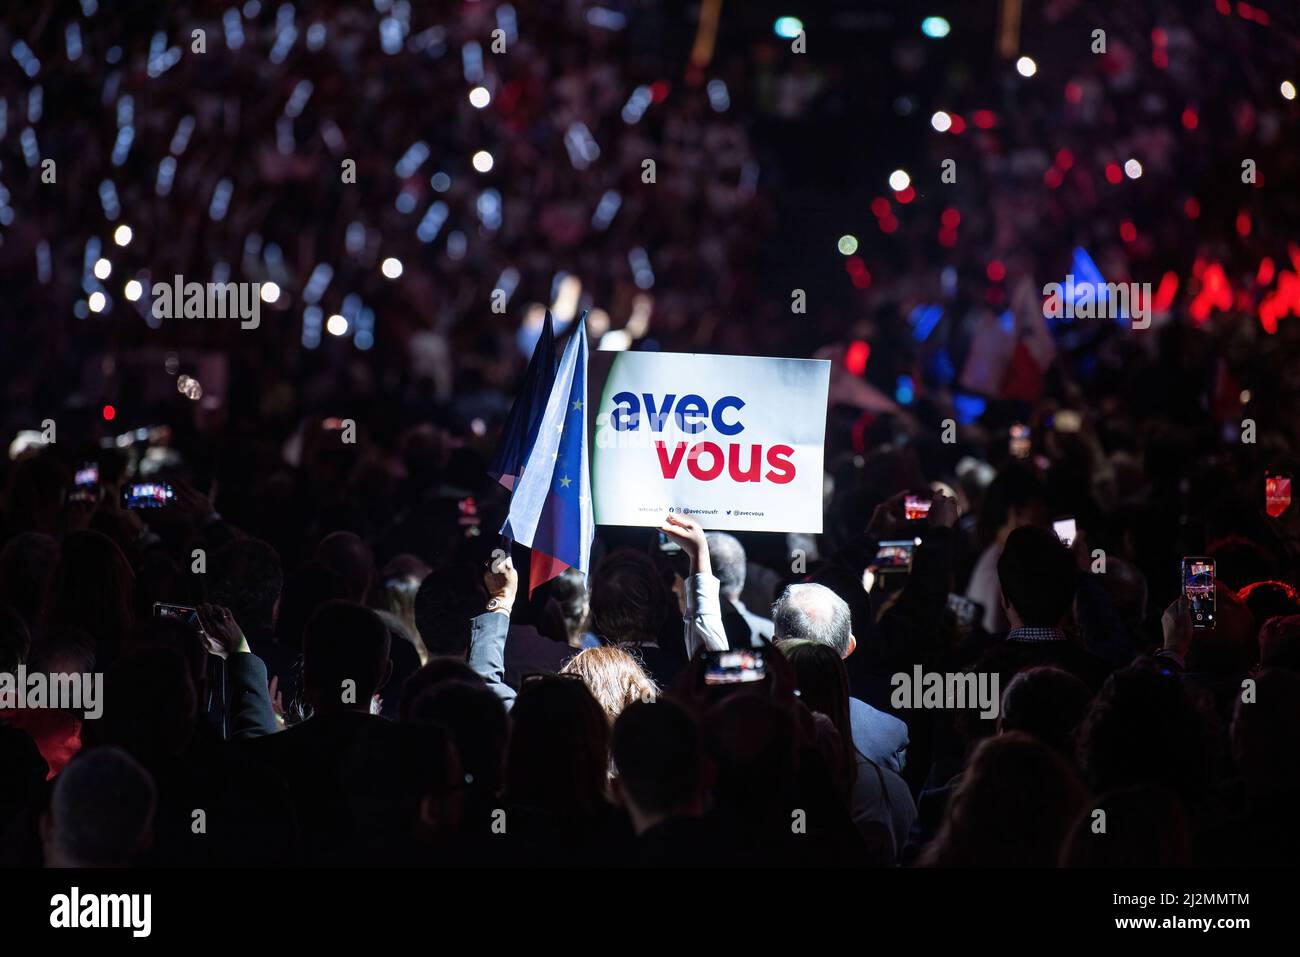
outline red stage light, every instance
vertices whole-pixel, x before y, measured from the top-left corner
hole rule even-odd
[[[1184,212],[1188,219],[1198,219],[1200,212],[1200,205],[1197,199],[1193,197],[1189,197],[1184,203]]]
[[[854,340],[849,346],[846,355],[846,367],[850,373],[860,376],[864,373],[870,353],[870,346],[865,340]]]
[[[116,416],[116,410],[114,406],[110,404],[105,404],[101,409],[102,418],[106,421],[113,421]]]
[[[1260,263],[1257,273],[1256,282],[1261,287],[1269,285],[1272,281],[1275,275],[1275,265],[1271,257],[1265,257]]]
[[[1197,129],[1199,121],[1198,114],[1192,107],[1188,106],[1182,113],[1182,124],[1186,129],[1191,130]]]
[[[1159,312],[1167,311],[1172,304],[1178,288],[1179,283],[1177,273],[1168,270],[1163,276],[1157,289],[1153,304],[1154,311]]]
[[[960,225],[961,217],[959,210],[950,206],[944,210],[941,215],[941,222],[943,227],[948,230],[954,230]]]
[[[1135,241],[1137,237],[1137,232],[1136,228],[1132,222],[1126,221],[1120,225],[1120,235],[1124,242],[1130,243]]]
[[[1119,164],[1111,163],[1105,167],[1105,176],[1108,182],[1112,184],[1119,184],[1123,178],[1123,172]]]
[[[1006,272],[1004,265],[1000,261],[994,260],[987,265],[986,274],[989,280],[995,282],[1000,282],[1005,278]]]

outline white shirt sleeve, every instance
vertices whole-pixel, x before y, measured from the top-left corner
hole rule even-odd
[[[720,581],[712,575],[695,574],[685,580],[686,609],[684,619],[684,641],[688,659],[693,658],[700,647],[710,650],[727,650],[728,644],[722,620],[719,593]]]

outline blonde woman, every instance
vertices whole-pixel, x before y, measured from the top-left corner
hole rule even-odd
[[[611,724],[627,705],[635,701],[653,702],[658,697],[659,689],[632,654],[618,646],[608,645],[585,649],[565,663],[560,673],[579,677],[600,704]]]

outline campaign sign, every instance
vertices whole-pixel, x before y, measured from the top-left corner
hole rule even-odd
[[[590,357],[589,398],[597,413],[592,418],[592,494],[597,524],[658,526],[669,511],[693,516],[704,528],[818,533],[822,531],[823,454],[830,369],[830,361],[647,352],[596,352]]]

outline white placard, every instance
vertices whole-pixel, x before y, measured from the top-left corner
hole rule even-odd
[[[830,362],[817,360],[645,352],[593,353],[588,400],[596,405],[592,442],[592,493],[597,524],[658,526],[669,511],[691,514],[704,528],[819,533],[822,529],[823,460]]]

